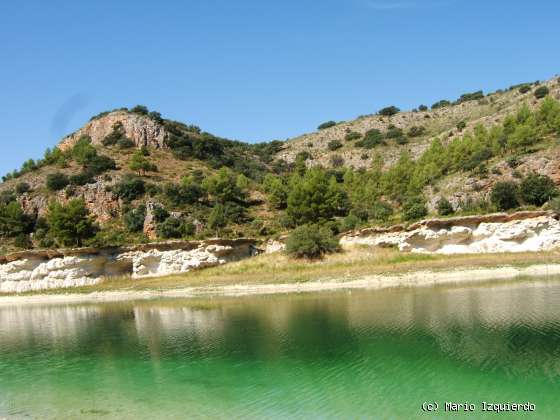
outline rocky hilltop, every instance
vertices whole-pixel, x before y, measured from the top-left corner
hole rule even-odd
[[[166,147],[166,138],[168,138],[169,134],[163,125],[160,120],[155,120],[145,115],[132,113],[125,111],[115,111],[93,119],[77,131],[63,139],[58,146],[63,151],[69,150],[75,145],[78,140],[84,136],[90,137],[92,145],[102,146],[104,140],[114,132],[116,127],[120,127],[124,136],[132,141],[137,148],[144,147],[150,147],[158,149]]]

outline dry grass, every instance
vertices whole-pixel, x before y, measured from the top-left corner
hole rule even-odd
[[[76,289],[71,289],[72,293],[85,293],[97,291],[136,290],[165,290],[189,287],[218,286],[237,284],[275,284],[340,279],[350,280],[373,274],[394,274],[429,270],[433,271],[466,268],[487,268],[503,266],[525,266],[535,264],[560,263],[560,251],[531,253],[459,255],[448,256],[442,255],[406,254],[393,250],[382,250],[365,247],[356,247],[339,254],[335,254],[318,261],[294,260],[281,253],[262,255],[254,258],[207,269],[178,275],[140,279],[133,279],[129,277],[119,277],[107,279],[98,285]],[[60,290],[39,293],[61,293]]]

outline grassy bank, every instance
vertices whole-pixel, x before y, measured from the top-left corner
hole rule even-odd
[[[97,285],[73,289],[42,291],[29,294],[88,293],[102,291],[120,291],[169,290],[193,287],[239,285],[281,284],[329,280],[353,280],[369,275],[398,274],[419,271],[437,271],[474,268],[489,268],[503,266],[521,267],[536,264],[560,263],[560,251],[506,254],[434,255],[403,253],[388,249],[374,249],[367,247],[356,247],[338,254],[330,255],[321,260],[313,261],[292,259],[281,253],[269,254],[221,266],[177,275],[140,279],[133,279],[129,277],[119,277],[106,279]]]

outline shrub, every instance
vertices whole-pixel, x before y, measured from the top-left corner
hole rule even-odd
[[[549,94],[549,89],[545,86],[540,86],[535,90],[534,95],[537,99],[539,99],[543,98]]]
[[[131,114],[132,113],[135,113],[143,115],[147,115],[149,112],[148,108],[146,106],[142,105],[137,105],[130,109]]]
[[[550,201],[550,207],[556,214],[560,214],[560,197],[556,197]]]
[[[32,242],[29,235],[25,234],[20,234],[15,237],[14,244],[17,248],[26,249],[31,249],[33,246]]]
[[[97,155],[88,162],[84,167],[85,171],[90,173],[92,176],[99,175],[107,171],[116,169],[116,162],[112,158],[102,155]]]
[[[462,121],[458,122],[456,126],[459,131],[463,131],[466,127],[466,123],[465,121]]]
[[[558,191],[552,179],[546,175],[530,174],[520,182],[520,195],[522,200],[528,204],[539,206],[541,206],[552,198],[557,195]]]
[[[475,92],[463,94],[461,96],[456,103],[460,103],[474,100],[478,100],[484,98],[484,94],[482,90],[480,90]]]
[[[203,195],[203,190],[197,183],[187,178],[179,185],[170,183],[165,185],[164,190],[164,195],[171,204],[175,206],[179,206],[196,203]]]
[[[449,106],[450,104],[451,106],[451,102],[447,100],[440,100],[432,105],[431,108],[433,109],[437,109]]]
[[[424,135],[426,131],[425,127],[421,126],[414,126],[409,129],[408,134],[409,137],[418,137]]]
[[[76,186],[80,186],[85,185],[89,183],[94,183],[95,181],[90,173],[86,172],[82,172],[82,173],[75,175],[70,176],[69,179],[69,183],[72,185]]]
[[[321,124],[317,127],[319,131],[320,130],[323,130],[331,127],[336,126],[337,123],[336,122],[331,120],[332,121],[328,121]]]
[[[135,209],[131,209],[124,214],[124,224],[126,229],[130,232],[139,232],[143,230],[146,213],[146,205],[140,205]]]
[[[392,116],[400,112],[400,110],[398,107],[394,106],[387,106],[389,107],[385,107],[378,111],[378,114],[384,116]]]
[[[319,258],[328,253],[336,252],[340,250],[338,240],[333,234],[331,230],[324,226],[312,225],[303,225],[292,231],[287,240],[286,245],[286,253],[297,258]]]
[[[65,174],[58,172],[51,174],[47,175],[46,182],[46,186],[49,191],[57,191],[61,190],[66,187],[69,183],[69,179]]]
[[[510,168],[514,169],[522,163],[520,158],[518,157],[520,156],[513,155],[515,156],[511,156],[506,159],[506,162]]]
[[[122,149],[127,149],[132,148],[136,145],[135,144],[132,140],[127,137],[122,137],[116,143],[118,147]]]
[[[131,201],[137,199],[145,194],[145,182],[138,178],[133,176],[127,175],[118,183],[113,186],[113,191],[117,196],[125,201]]]
[[[183,237],[185,234],[185,227],[183,221],[175,217],[168,217],[164,222],[158,223],[156,229],[158,237],[165,239],[177,239]]]
[[[367,213],[368,213],[369,219],[376,221],[380,221],[384,222],[388,221],[393,214],[393,209],[390,204],[383,201],[378,200],[373,203]]]
[[[388,139],[392,139],[400,137],[402,137],[404,134],[402,129],[392,126],[391,125],[385,134],[385,137]]]
[[[25,182],[21,182],[17,184],[15,188],[16,193],[20,195],[24,193],[29,192],[31,188],[29,184]]]
[[[518,195],[518,186],[516,183],[509,181],[502,181],[496,183],[493,188],[490,197],[491,201],[498,209],[503,211],[518,207],[519,206]]]
[[[444,197],[443,197],[438,201],[437,206],[437,211],[439,215],[444,216],[454,213],[454,210],[452,204]]]
[[[371,129],[366,132],[363,139],[357,142],[356,141],[356,146],[365,148],[370,149],[380,144],[384,144],[382,132],[377,129]]]
[[[344,218],[341,223],[340,228],[342,232],[356,229],[356,227],[358,227],[362,221],[359,217],[354,214],[350,214]]]
[[[333,140],[328,143],[328,148],[330,151],[334,151],[342,147],[342,143],[338,140]]]
[[[112,132],[105,137],[102,141],[103,146],[111,146],[117,144],[118,141],[126,137],[125,134],[124,128],[121,122],[117,122],[113,124],[112,128]]]
[[[531,85],[527,83],[528,84],[522,84],[518,89],[521,94],[524,94],[530,91],[531,89]]]
[[[347,141],[351,141],[359,139],[363,136],[359,133],[354,131],[351,131],[345,135],[345,140]]]
[[[423,197],[418,196],[416,197],[412,197],[408,199],[404,202],[402,210],[403,210],[403,218],[408,221],[413,220],[419,219],[427,215],[427,209]]]
[[[418,108],[418,110],[424,112],[428,110],[428,107],[427,106],[422,104],[422,106],[421,104]]]
[[[157,170],[157,166],[151,163],[143,153],[141,150],[137,150],[132,156],[128,166],[132,170],[137,171],[139,175],[143,175],[147,172],[151,171],[156,172]]]
[[[332,168],[340,168],[344,166],[345,161],[343,157],[338,154],[335,154],[330,157],[329,162]]]

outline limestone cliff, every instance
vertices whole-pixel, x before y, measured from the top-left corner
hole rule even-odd
[[[406,252],[452,254],[463,253],[488,253],[542,251],[550,250],[560,246],[560,222],[555,214],[543,211],[535,212],[520,212],[509,215],[501,213],[482,216],[475,216],[428,220],[416,223],[408,227],[396,226],[386,229],[366,229],[345,234],[341,238],[342,245],[347,246],[360,244],[382,247],[394,247]]]
[[[12,254],[0,258],[0,293],[18,293],[51,289],[78,287],[95,284],[105,277],[129,275],[135,278],[183,273],[195,269],[214,266],[249,257],[255,253],[254,241],[246,239],[232,240],[182,241],[149,244],[126,248],[114,248],[102,249],[88,248],[69,250],[26,251]]]
[[[120,123],[125,135],[134,142],[137,148],[143,146],[157,148],[164,148],[167,135],[166,131],[162,124],[144,115],[123,111],[116,111],[90,121],[80,129],[62,140],[59,146],[62,150],[66,150],[73,146],[79,138],[85,135],[90,137],[93,145],[101,145],[104,138],[113,132],[115,125]]]

